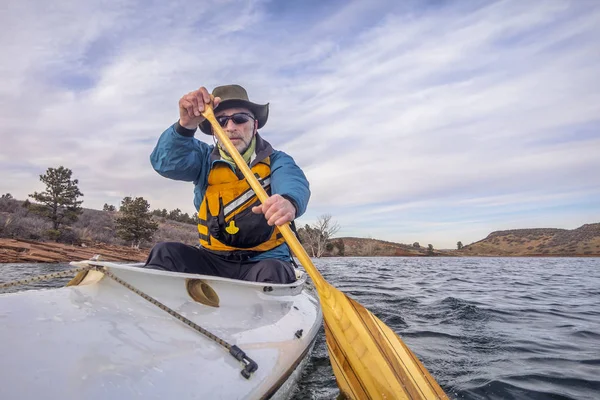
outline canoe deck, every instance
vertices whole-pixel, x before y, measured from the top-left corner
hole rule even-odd
[[[94,399],[165,398],[189,399],[194,398],[257,399],[273,395],[277,398],[286,395],[281,390],[311,349],[321,324],[321,312],[317,299],[305,287],[305,277],[290,285],[255,283],[215,277],[143,269],[136,265],[120,265],[94,261],[94,265],[104,265],[112,273],[229,343],[239,347],[258,364],[258,369],[248,380],[241,376],[242,365],[229,354],[227,350],[113,280],[105,276],[99,280],[91,274],[79,285],[55,289],[29,291],[0,295],[0,352],[4,361],[0,378],[0,399],[32,398]],[[219,307],[213,307],[193,301],[186,289],[186,279],[200,279],[218,295]]]

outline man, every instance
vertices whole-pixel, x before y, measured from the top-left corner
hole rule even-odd
[[[274,150],[257,132],[268,120],[269,104],[262,105],[251,102],[245,89],[238,84],[216,87],[210,95],[204,86],[183,96],[179,102],[180,120],[163,132],[150,158],[153,167],[161,175],[171,179],[194,182],[194,204],[198,211],[200,246],[196,247],[174,242],[159,243],[152,250],[146,263],[150,267],[174,271],[221,276],[229,278],[263,282],[288,283],[295,281],[295,272],[291,262],[290,251],[277,227],[293,220],[304,213],[310,196],[309,184],[304,174],[291,157],[280,151]],[[212,99],[215,108],[214,112],[218,122],[270,196],[265,203],[261,204],[230,156],[213,136],[215,145],[209,145],[194,138],[197,127],[205,134],[212,135],[211,125],[201,114]]]

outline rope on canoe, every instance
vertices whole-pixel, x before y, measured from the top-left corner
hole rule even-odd
[[[3,289],[11,287],[25,285],[34,282],[52,279],[70,276],[82,271],[86,271],[92,269],[92,267],[81,267],[77,268],[64,271],[56,272],[48,274],[35,276],[19,280],[4,283],[0,283],[0,289]]]
[[[115,275],[103,266],[89,265],[91,266],[77,268],[69,270],[42,275],[4,283],[0,283],[0,289],[27,284],[34,282],[62,277],[69,276],[79,272],[93,270],[98,271],[140,296],[146,300],[185,324],[191,328],[217,343],[228,350],[233,357],[244,365],[244,369],[241,372],[242,376],[247,379],[258,369],[257,363],[247,356],[238,346],[230,344],[169,307],[143,292]]]

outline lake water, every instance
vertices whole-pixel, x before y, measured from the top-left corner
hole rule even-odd
[[[362,304],[395,330],[418,356],[451,398],[466,399],[600,399],[600,258],[329,258],[314,261],[327,280]],[[326,350],[324,335],[321,335],[294,399],[333,399],[338,393]],[[63,269],[66,264],[0,264],[0,281],[6,281]],[[60,286],[69,279],[37,284],[37,286]]]

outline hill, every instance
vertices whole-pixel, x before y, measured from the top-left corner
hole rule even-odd
[[[584,225],[574,230],[548,228],[508,230],[492,232],[484,239],[466,246],[462,249],[454,251],[456,255],[465,256],[600,256],[600,223],[594,223]]]
[[[452,252],[444,250],[438,250],[434,249],[430,255],[427,247],[404,244],[368,238],[344,237],[333,239],[334,244],[333,249],[326,253],[325,256],[339,256],[339,245],[335,246],[336,241],[343,241],[343,255],[346,256],[434,256],[450,256]]]

